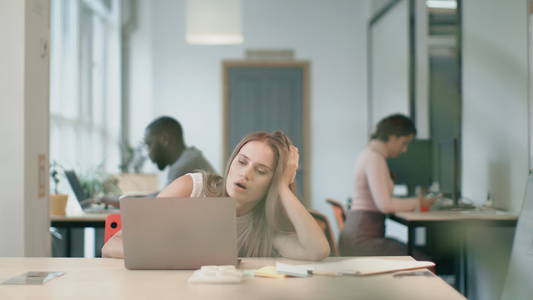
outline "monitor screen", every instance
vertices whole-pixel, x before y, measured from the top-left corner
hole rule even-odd
[[[438,178],[439,188],[444,197],[451,198],[455,201],[457,200],[457,183],[458,175],[457,170],[458,166],[457,157],[458,159],[457,143],[457,139],[450,139],[438,142]]]
[[[388,165],[395,178],[395,184],[402,184],[408,186],[408,195],[414,195],[416,186],[428,187],[432,182],[432,145],[431,140],[414,139],[408,147],[407,152],[395,158],[388,158]]]

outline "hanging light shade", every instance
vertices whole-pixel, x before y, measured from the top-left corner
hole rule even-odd
[[[242,43],[244,39],[241,32],[241,0],[187,0],[186,5],[186,41],[191,44],[237,44]]]

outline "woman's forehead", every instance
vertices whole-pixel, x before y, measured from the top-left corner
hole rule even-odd
[[[262,164],[268,166],[272,168],[274,167],[274,154],[273,150],[266,142],[260,141],[250,141],[245,144],[239,151],[238,155],[242,155],[246,157],[250,160],[254,162]]]

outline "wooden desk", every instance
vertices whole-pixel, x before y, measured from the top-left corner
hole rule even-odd
[[[244,277],[240,284],[188,284],[187,280],[194,271],[133,271],[125,269],[123,260],[98,258],[0,258],[0,282],[30,271],[62,271],[67,272],[62,276],[51,280],[41,285],[0,285],[0,294],[3,299],[125,299],[257,299],[428,299],[466,299],[459,293],[437,276],[394,276],[390,273],[370,276],[351,276],[333,277],[313,275],[307,278],[288,278],[282,279],[251,277]],[[239,266],[240,269],[253,270],[269,265],[275,265],[276,261],[293,264],[306,262],[283,259],[258,259],[244,258]],[[347,258],[333,257],[324,261],[333,261]],[[394,257],[394,259],[413,259],[409,257]]]
[[[71,216],[51,215],[50,218],[50,227],[61,228],[66,228],[66,233],[65,240],[67,243],[65,256],[69,257],[72,255],[72,251],[71,242],[72,234],[71,232],[73,228],[83,228],[87,227],[100,228],[105,228],[105,220],[107,216],[107,212],[103,214],[87,214]],[[96,238],[101,236],[96,234],[95,239],[95,252],[99,252],[100,249],[103,244],[103,235],[98,241]]]
[[[84,215],[67,216],[55,215],[51,215],[50,218],[51,223],[51,227],[62,228],[77,228],[86,227],[105,228],[105,220],[108,214],[82,214]]]
[[[458,245],[456,262],[455,263],[456,288],[466,295],[468,287],[466,277],[466,269],[467,265],[466,258],[466,229],[475,226],[516,226],[518,215],[511,213],[498,211],[448,210],[434,210],[426,212],[400,212],[389,215],[390,219],[407,226],[408,230],[408,255],[412,255],[416,236],[416,227],[426,227],[430,233],[432,229],[444,228],[455,238]]]

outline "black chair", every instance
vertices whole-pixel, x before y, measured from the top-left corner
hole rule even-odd
[[[330,255],[328,256],[338,256],[338,251],[336,242],[332,232],[328,218],[323,214],[315,210],[309,209],[308,210],[323,231],[327,239],[330,246]]]
[[[346,215],[344,207],[341,203],[337,201],[327,197],[326,202],[327,202],[332,205],[332,207],[336,220],[337,223],[339,227],[339,230],[342,230],[344,223],[346,219]]]

